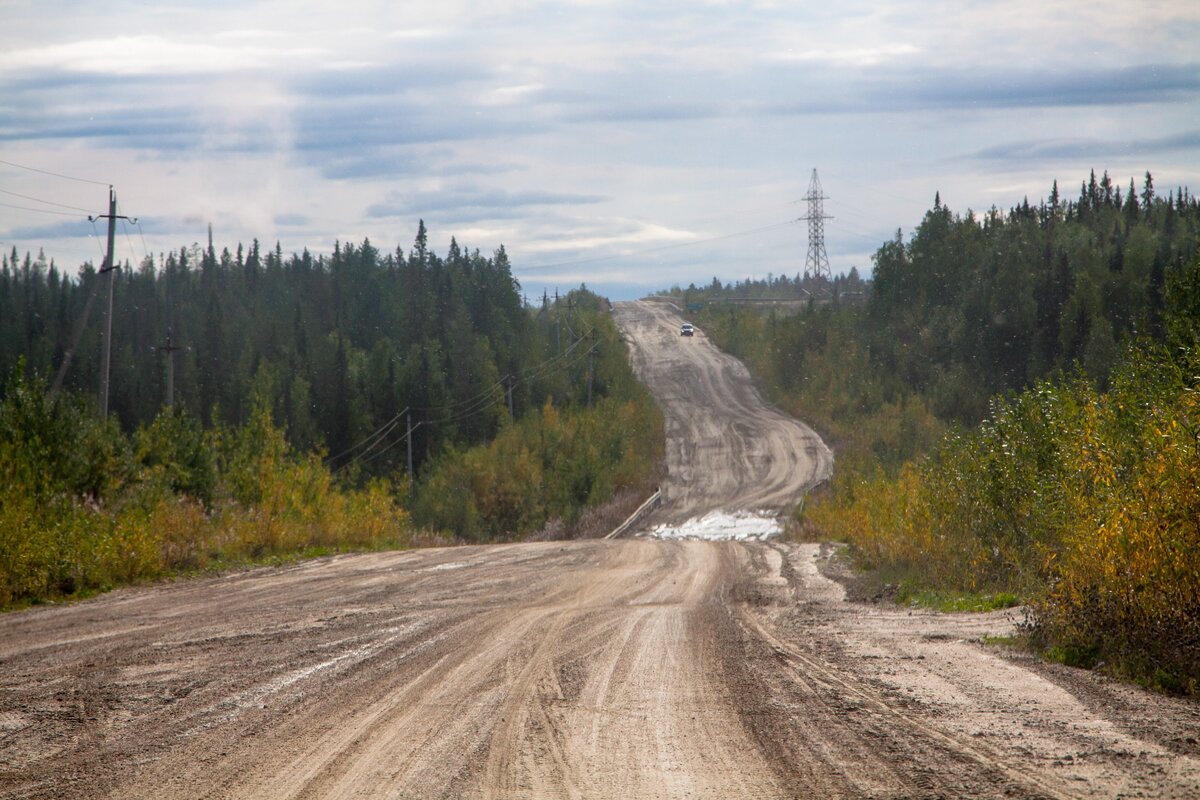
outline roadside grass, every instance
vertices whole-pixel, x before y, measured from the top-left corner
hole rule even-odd
[[[1025,638],[1019,635],[984,635],[981,640],[982,644],[989,646],[1019,650],[1026,649],[1026,643]]]
[[[292,447],[266,401],[258,397],[246,423],[235,429],[217,425],[207,429],[179,408],[167,408],[153,421],[127,436],[112,419],[101,421],[81,397],[53,398],[44,379],[15,374],[0,401],[0,611],[89,598],[118,587],[281,564],[335,554],[522,539],[551,519],[559,522],[549,533],[570,536],[592,535],[607,524],[606,503],[616,498],[636,505],[638,491],[655,478],[663,448],[663,420],[648,393],[633,378],[622,349],[613,345],[595,382],[605,389],[591,406],[547,403],[543,409],[505,427],[492,443],[461,451],[450,448],[431,465],[414,491],[403,474],[364,479],[331,471],[322,451],[300,452]],[[605,329],[615,342],[615,329],[609,321]]]
[[[429,546],[448,546],[461,543],[442,535],[424,532],[400,532],[373,541],[350,544],[324,544],[304,546],[289,550],[267,551],[259,547],[246,550],[211,551],[185,564],[156,566],[136,574],[94,576],[82,581],[71,580],[46,582],[37,593],[14,597],[0,604],[0,614],[45,605],[67,604],[85,601],[117,589],[132,586],[146,586],[180,580],[215,576],[268,567],[284,567],[315,559],[339,555],[397,551]]]
[[[930,608],[947,613],[995,611],[1018,606],[1024,602],[1016,595],[1009,592],[961,592],[930,589],[922,587],[910,582],[904,582],[899,585],[895,600],[897,604]]]
[[[45,605],[67,604],[85,601],[120,588],[135,586],[146,586],[182,580],[215,576],[264,568],[289,566],[315,559],[334,556],[399,551],[429,547],[443,547],[464,545],[464,541],[433,532],[415,531],[409,534],[384,538],[374,542],[351,545],[314,545],[288,551],[249,553],[211,553],[202,565],[194,564],[173,568],[125,580],[111,580],[95,584],[88,584],[70,591],[64,591],[59,587],[51,587],[40,594],[16,598],[6,603],[0,603],[0,614]]]
[[[1037,647],[1025,640],[1024,647],[1038,653],[1048,660],[1070,667],[1099,672],[1117,679],[1129,681],[1150,691],[1167,694],[1196,696],[1199,688],[1196,679],[1159,666],[1149,669],[1139,664],[1130,664],[1119,661],[1111,662],[1104,659],[1104,651],[1098,646],[1074,646],[1054,645],[1047,647]]]

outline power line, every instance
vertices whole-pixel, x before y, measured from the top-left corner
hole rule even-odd
[[[482,413],[490,407],[486,404],[482,404],[473,410],[469,410],[440,419],[434,420],[425,420],[422,424],[439,425],[448,424],[460,421]],[[597,341],[591,347],[579,354],[572,360],[560,366],[559,369],[566,369],[580,362],[588,355],[600,345]],[[582,337],[579,342],[585,341]],[[565,354],[569,351],[564,351],[564,356]]]
[[[88,214],[92,214],[93,210],[46,200],[36,197],[22,194],[8,190],[0,189],[0,193],[40,203],[78,211]]]
[[[568,355],[582,340],[580,340],[569,346],[566,350],[524,370],[519,376],[505,375],[499,380],[473,396],[447,405],[428,407],[412,407],[411,410],[415,412],[425,412],[444,411],[464,406],[475,406],[478,401],[488,399],[496,389],[505,387],[507,381],[511,378],[519,382],[523,382],[544,373],[539,371],[556,361]]]
[[[97,246],[100,251],[101,265],[103,268],[104,264],[105,254],[103,245],[100,242],[98,229],[96,227],[96,218],[89,215],[88,219],[93,228],[94,236]]]
[[[63,179],[96,185],[111,187],[113,185],[108,182],[97,181],[58,173],[13,162],[6,160],[0,159],[0,163],[8,166]]]
[[[569,362],[565,365],[554,365],[553,363],[547,362],[546,366],[541,367],[528,370],[522,375],[518,382],[521,383],[529,383],[557,369],[562,369],[574,362]],[[568,359],[572,351],[584,341],[581,337],[574,343],[553,359],[552,361],[564,360]]]
[[[129,231],[127,222],[137,226],[140,232],[140,219],[136,218],[122,217],[122,224],[123,229],[132,257],[132,263],[138,263],[138,262]],[[142,237],[143,249],[146,258],[149,259],[150,255],[148,251],[145,247],[144,237]],[[118,210],[120,208],[118,203]]]
[[[149,259],[152,255],[149,253],[148,248],[146,244],[143,231],[139,220],[135,220],[134,223],[139,233],[139,236],[142,242],[144,252]]]
[[[425,424],[437,425],[442,424],[448,424],[470,418],[489,409],[498,398],[494,397],[496,390],[503,390],[503,385],[499,383],[492,386],[487,395],[482,395],[476,403],[458,412],[453,413],[440,419],[433,419],[421,421]]]
[[[484,389],[479,393],[471,397],[444,406],[416,407],[410,409],[415,412],[428,412],[452,409],[460,406],[471,405],[481,398],[487,396],[497,388],[502,386],[509,376],[505,375],[498,381]]]
[[[131,254],[131,265],[139,263],[133,245],[132,239],[129,234],[128,227],[124,219],[122,221],[122,226],[124,235]]]
[[[409,438],[411,434],[423,425],[428,426],[452,424],[485,413],[497,399],[496,390],[505,390],[507,381],[511,378],[514,386],[521,382],[527,382],[553,369],[553,362],[565,358],[590,335],[589,331],[562,353],[524,371],[520,379],[507,375],[474,397],[467,400],[440,407],[444,412],[465,405],[466,407],[436,419],[421,420],[381,449],[376,450],[397,427],[399,418],[411,410],[407,407],[385,423],[357,444],[338,454],[325,459],[325,463],[330,463],[364,447],[364,450],[333,470],[336,474],[356,463],[369,464]],[[556,368],[567,369],[583,360],[599,347],[599,341],[593,341],[593,345]],[[411,409],[413,410],[433,411],[437,408]]]
[[[391,432],[398,424],[398,420],[387,426],[387,430],[366,449],[339,467],[333,470],[334,475],[356,463],[368,464],[390,450],[397,444],[405,440],[416,427],[405,433],[398,439],[391,442],[383,449],[367,457],[369,453],[385,440],[387,434]]]
[[[423,424],[419,422],[408,430],[399,438],[393,441],[386,447],[382,450],[372,455],[361,462],[363,464],[369,464],[383,455],[400,443],[404,441]],[[346,464],[354,463],[358,458]]]
[[[523,382],[537,377],[550,371],[551,367],[549,365],[558,360],[567,357],[577,347],[582,343],[582,338],[572,343],[563,351],[547,359],[539,364],[531,366],[522,372],[518,379]]]
[[[77,213],[73,213],[62,211],[57,211],[50,209],[35,208],[5,203],[0,203],[0,207],[10,208],[39,213],[78,218],[85,216],[90,212],[85,211],[83,214]]]
[[[363,446],[376,437],[386,435],[390,430],[389,426],[394,427],[402,415],[410,409],[406,407],[358,443],[343,451],[335,455],[328,456],[323,460],[327,463],[339,459]]]
[[[568,369],[583,360],[599,347],[599,342],[594,340],[590,348],[572,357],[572,353],[593,333],[594,329],[585,332],[565,350],[522,371],[520,376],[506,375],[474,396],[446,405],[435,407],[406,407],[354,445],[339,453],[325,458],[323,462],[328,465],[349,455],[354,454],[349,460],[332,470],[336,474],[356,463],[369,464],[410,438],[411,434],[423,425],[444,425],[462,421],[486,412],[508,391],[521,383],[529,382],[554,369]],[[439,418],[418,421],[397,438],[389,441],[388,438],[398,426],[400,417],[412,411],[444,412]],[[385,441],[389,442],[382,449],[377,449]],[[567,363],[554,364],[565,359]],[[499,399],[496,392],[501,391]]]
[[[565,267],[585,265],[626,258],[632,258],[673,249],[699,245],[768,231],[788,226],[794,223],[798,220],[790,220],[762,227],[734,232],[706,238],[657,246],[629,253],[609,255],[577,260],[532,266],[516,270],[521,274]]]

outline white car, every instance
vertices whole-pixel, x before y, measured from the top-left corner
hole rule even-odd
[[[681,336],[693,336],[695,331],[694,326],[690,323],[684,323],[681,327]]]

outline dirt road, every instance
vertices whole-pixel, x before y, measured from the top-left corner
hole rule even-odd
[[[1200,797],[1200,713],[1195,706],[1037,662],[982,641],[1013,630],[1007,614],[952,616],[845,602],[841,587],[822,574],[832,548],[778,543],[633,539],[453,548],[329,558],[290,567],[117,591],[83,604],[32,609],[0,617],[0,797],[265,798],[428,798],[1035,797]],[[728,456],[733,478],[716,478],[704,494],[671,489],[678,514],[704,513],[728,480],[727,511],[786,504],[787,494],[741,472],[760,460]],[[732,443],[748,453],[769,451],[767,443]],[[750,506],[737,503],[738,491],[759,492]],[[697,383],[728,391],[716,375]],[[652,358],[640,366],[654,387]]]
[[[763,402],[743,363],[712,346],[701,329],[692,337],[681,337],[679,309],[666,302],[617,303],[613,313],[630,349],[630,359],[638,378],[649,386],[663,409],[666,427],[668,476],[662,487],[663,501],[644,525],[679,523],[712,512],[742,510],[776,512],[795,504],[809,488],[830,477],[834,457],[824,443],[809,427]]]

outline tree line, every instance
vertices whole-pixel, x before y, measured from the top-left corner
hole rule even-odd
[[[264,251],[257,241],[217,252],[211,240],[124,267],[117,272],[113,319],[110,409],[123,429],[131,430],[154,419],[166,400],[168,334],[174,347],[174,402],[207,426],[245,424],[257,398],[266,398],[293,446],[304,452],[320,447],[330,456],[348,451],[407,407],[418,426],[413,438],[416,469],[448,443],[475,444],[495,436],[509,400],[504,390],[489,395],[482,414],[453,414],[497,386],[556,356],[571,344],[568,333],[537,326],[527,311],[503,246],[489,257],[462,248],[452,239],[444,257],[431,251],[423,222],[409,251],[380,252],[369,242],[335,245],[332,255],[284,254],[280,246]],[[25,375],[52,375],[71,345],[89,293],[101,277],[89,262],[74,280],[40,256],[19,258],[15,250],[0,261],[0,379],[7,380],[19,362]],[[79,341],[65,387],[88,396],[99,383],[101,327],[95,314]],[[512,403],[515,416],[540,406],[549,394],[561,399],[570,392],[570,376],[550,369],[529,380],[513,381]],[[405,465],[406,448],[394,448],[368,465],[370,474],[385,474]]]
[[[1105,173],[1098,179],[1093,171],[1076,200],[1063,200],[1056,181],[1047,198],[1034,206],[1026,199],[1006,212],[956,213],[938,197],[907,241],[900,231],[875,252],[872,279],[862,282],[856,274],[836,277],[832,285],[815,279],[781,278],[671,290],[690,303],[707,303],[705,320],[722,331],[732,349],[754,362],[766,381],[793,392],[813,389],[810,384],[842,379],[826,372],[819,363],[826,353],[836,350],[852,407],[868,412],[907,396],[925,402],[940,421],[973,424],[984,418],[991,396],[1024,388],[1036,380],[1080,365],[1103,386],[1118,357],[1123,343],[1140,336],[1163,342],[1166,282],[1195,260],[1200,236],[1200,202],[1184,188],[1160,197],[1148,172],[1139,193],[1132,182],[1124,193]],[[812,304],[805,314],[757,313],[751,306],[725,302],[743,296],[784,297]],[[866,296],[861,306],[847,299]]]
[[[778,403],[819,428],[838,452],[838,469],[828,494],[807,505],[804,523],[849,543],[860,562],[897,587],[900,597],[987,603],[1030,602],[1029,642],[1068,663],[1097,664],[1164,689],[1200,692],[1200,451],[1195,418],[1200,354],[1200,203],[1184,188],[1160,197],[1150,174],[1124,191],[1093,172],[1073,200],[1063,200],[1056,185],[1036,206],[1025,200],[1005,212],[956,213],[938,198],[908,239],[898,234],[878,249],[863,303],[848,303],[836,289],[814,294],[793,313],[727,302],[746,286],[677,290],[685,302],[705,304],[697,319],[723,345],[744,358]]]
[[[595,535],[649,491],[662,459],[662,424],[655,405],[634,378],[605,300],[583,288],[527,305],[502,247],[489,258],[451,243],[444,257],[431,252],[423,223],[409,252],[380,253],[369,243],[335,246],[332,255],[264,253],[257,243],[230,251],[195,245],[119,271],[114,291],[112,396],[108,417],[98,416],[99,320],[74,335],[99,274],[89,263],[74,280],[43,258],[4,254],[0,274],[0,605],[81,593],[176,572],[338,550],[404,546],[430,541],[518,539],[540,530],[555,536]],[[51,376],[73,346],[77,355],[61,394],[51,391]],[[166,344],[168,332],[175,351],[174,406],[166,406]]]

